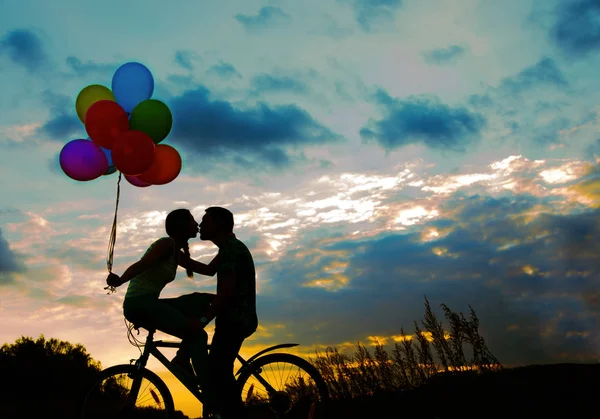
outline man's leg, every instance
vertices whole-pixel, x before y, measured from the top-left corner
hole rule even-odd
[[[215,294],[193,292],[176,298],[160,299],[160,301],[177,310],[190,319],[194,318],[199,319],[214,299]],[[197,352],[201,349],[195,347],[194,342],[190,342],[190,337],[182,339],[181,347],[177,350],[177,358],[184,364],[189,365],[190,357],[196,374],[201,383],[202,387],[205,387],[208,374],[207,367],[207,358],[208,354],[205,346],[201,355]],[[206,336],[206,331],[201,334]],[[195,350],[195,355],[191,352]]]
[[[217,327],[212,340],[209,356],[209,371],[208,382],[209,386],[207,396],[213,400],[215,410],[219,412],[223,415],[223,419],[243,419],[245,414],[241,397],[234,374],[234,362],[244,340],[244,335],[234,328],[222,328]]]

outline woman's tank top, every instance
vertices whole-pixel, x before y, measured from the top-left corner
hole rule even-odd
[[[135,297],[143,296],[147,297],[152,296],[158,298],[161,291],[167,284],[175,279],[178,264],[176,257],[177,252],[174,252],[169,258],[155,264],[145,271],[134,277],[130,280],[125,297],[125,299]],[[146,255],[159,240],[173,240],[169,237],[164,237],[154,242],[145,252]]]

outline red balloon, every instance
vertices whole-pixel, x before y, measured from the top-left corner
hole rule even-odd
[[[138,179],[137,177],[133,176],[126,175],[124,176],[127,181],[134,186],[142,188],[145,187],[151,186],[151,185]]]
[[[110,150],[121,133],[129,130],[129,124],[128,115],[118,103],[108,100],[100,100],[90,106],[85,116],[85,125],[86,131],[93,142],[100,146]]]
[[[157,144],[155,150],[154,160],[149,169],[137,177],[141,181],[154,185],[164,185],[174,180],[180,173],[182,166],[182,160],[180,155],[175,148],[166,144]]]
[[[126,175],[136,176],[141,174],[150,168],[153,162],[156,147],[151,138],[146,134],[140,131],[132,130],[122,132],[112,147],[112,155],[113,163],[117,169]]]

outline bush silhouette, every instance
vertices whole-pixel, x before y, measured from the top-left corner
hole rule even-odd
[[[395,342],[393,349],[388,353],[382,344],[376,344],[372,355],[359,341],[353,355],[349,356],[341,353],[335,348],[328,347],[323,354],[317,350],[315,359],[311,359],[312,364],[317,368],[327,383],[332,399],[344,399],[368,396],[418,388],[440,373],[450,373],[471,371],[476,374],[488,371],[502,370],[502,365],[487,347],[484,340],[479,333],[479,321],[475,311],[471,306],[468,317],[461,313],[455,313],[444,304],[440,304],[450,328],[446,330],[433,311],[427,298],[425,296],[425,316],[421,327],[414,321],[415,334],[409,337],[401,327],[399,341]]]

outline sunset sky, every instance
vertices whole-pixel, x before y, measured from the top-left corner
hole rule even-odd
[[[235,234],[252,250],[257,270],[259,331],[245,343],[241,352],[247,356],[268,345],[291,341],[302,345],[294,352],[309,355],[328,346],[351,349],[354,342],[394,344],[402,328],[412,333],[414,320],[423,319],[425,294],[441,317],[440,302],[465,313],[471,304],[481,320],[481,333],[492,353],[505,365],[597,361],[600,347],[599,237],[600,178],[599,101],[600,95],[600,5],[595,0],[410,0],[246,1],[184,0],[82,1],[4,0],[0,22],[0,343],[12,343],[21,336],[56,338],[82,344],[104,367],[128,361],[139,353],[128,341],[121,308],[125,287],[108,296],[105,290],[107,248],[114,214],[118,173],[82,183],[66,177],[58,163],[58,153],[69,140],[88,137],[75,112],[75,99],[83,87],[96,83],[110,87],[113,72],[125,62],[140,61],[152,71],[156,85],[153,97],[169,104],[175,122],[166,141],[183,155],[183,171],[169,185],[137,188],[122,180],[113,270],[120,275],[157,238],[164,235],[164,216],[174,208],[188,207],[199,221],[208,205],[226,206],[235,214]],[[197,276],[189,280],[182,269],[161,295],[171,297],[196,291],[215,292],[215,278]],[[197,239],[191,242],[192,256],[207,264],[216,253],[214,244]],[[198,417],[200,405],[175,388],[177,407]]]

